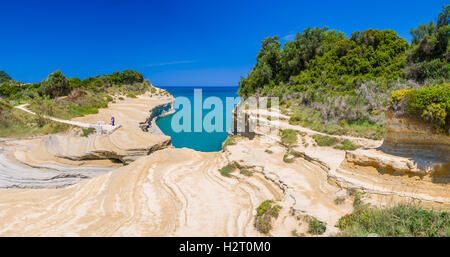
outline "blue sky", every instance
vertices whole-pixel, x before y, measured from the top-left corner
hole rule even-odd
[[[142,72],[154,85],[169,86],[223,86],[236,85],[241,76],[245,76],[255,63],[255,57],[259,50],[261,41],[268,36],[278,35],[283,39],[288,39],[308,26],[325,26],[342,31],[348,35],[355,30],[376,29],[392,29],[410,42],[409,29],[435,18],[444,4],[449,4],[450,0],[350,1],[310,1],[220,0],[198,1],[193,0],[177,1],[168,0],[160,1],[95,1],[44,1],[2,0],[0,16],[0,70],[4,70],[17,80],[27,82],[41,81],[51,72],[58,69],[68,76],[84,78],[98,74],[107,74],[118,70],[133,69]]]

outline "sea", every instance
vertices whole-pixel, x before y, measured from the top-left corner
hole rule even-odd
[[[229,97],[239,100],[237,92],[239,86],[223,86],[219,87],[207,86],[198,87],[176,86],[158,86],[166,90],[175,97],[175,106],[179,103],[183,102],[180,97],[184,97],[184,102],[187,98],[192,103],[190,108],[191,118],[191,129],[186,131],[177,131],[172,125],[172,120],[178,112],[182,112],[185,107],[181,105],[175,108],[175,113],[167,116],[161,117],[156,120],[157,125],[165,135],[172,137],[172,145],[177,148],[182,148],[184,147],[203,152],[214,152],[222,150],[222,144],[227,138],[231,123],[231,114],[233,108],[226,108],[226,98]],[[218,131],[207,132],[204,128],[199,132],[194,132],[194,123],[195,115],[201,115],[203,120],[208,113],[213,111],[215,107],[213,104],[211,109],[202,108],[202,113],[198,114],[194,113],[194,89],[202,89],[202,107],[208,97],[216,97],[220,99],[223,104],[222,109],[223,114],[222,119],[223,128]],[[175,121],[182,123],[182,119],[175,118]],[[211,120],[216,124],[215,118]],[[189,111],[189,107],[183,111]]]

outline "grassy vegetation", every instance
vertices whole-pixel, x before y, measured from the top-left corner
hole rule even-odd
[[[257,212],[255,220],[255,226],[258,231],[265,234],[268,234],[272,228],[272,218],[276,219],[279,215],[279,212],[281,208],[281,206],[274,204],[276,203],[272,200],[266,200],[260,204],[261,205],[257,207],[256,212]]]
[[[4,102],[0,101],[0,137],[22,137],[38,135],[42,135],[63,132],[71,127],[68,125],[56,122],[46,119],[41,116],[35,116],[18,109],[12,108],[14,107]]]
[[[96,114],[100,108],[107,108],[109,103],[113,101],[112,95],[116,94],[116,89],[122,93],[120,85],[115,88],[109,88],[101,92],[96,92],[86,91],[74,92],[70,95],[57,100],[44,96],[45,97],[36,96],[32,99],[26,100],[30,104],[29,108],[37,113],[41,113],[46,115],[64,119],[69,119],[90,114]],[[145,92],[146,85],[142,84],[134,86],[137,88],[141,88],[141,93]],[[136,94],[129,93],[126,97],[136,98]],[[122,98],[123,101],[123,97],[118,97]]]
[[[323,222],[322,222],[318,220],[314,217],[309,217],[308,229],[308,233],[312,234],[313,235],[319,235],[323,234],[326,230],[326,227]]]
[[[289,153],[286,153],[283,157],[283,161],[286,163],[293,163],[295,159],[296,158],[291,157]]]
[[[223,146],[222,144],[224,150],[226,150],[226,147],[231,145],[235,145],[236,144],[235,139],[238,137],[236,136],[230,136],[224,141]]]
[[[344,119],[339,122],[333,119],[329,120],[323,118],[320,112],[309,107],[302,107],[297,105],[294,112],[291,116],[289,122],[292,125],[298,125],[312,129],[316,131],[333,135],[345,135],[369,138],[378,140],[383,138],[385,135],[385,126],[384,122],[375,123],[364,120],[348,121]],[[377,113],[378,119],[383,119],[381,112]]]
[[[82,135],[83,137],[87,137],[91,134],[95,132],[95,129],[93,128],[83,128],[82,131]]]
[[[0,129],[0,136],[24,136],[54,133],[66,130],[69,126],[58,123],[52,122],[43,118],[44,115],[65,119],[69,119],[90,114],[96,114],[100,108],[107,108],[109,103],[114,101],[113,96],[122,95],[126,95],[131,98],[136,98],[136,95],[142,94],[149,90],[154,89],[149,82],[144,80],[142,74],[131,70],[126,70],[122,72],[117,72],[107,75],[91,77],[81,80],[78,78],[66,78],[60,71],[56,71],[49,75],[44,81],[31,84],[25,84],[13,80],[3,71],[0,83],[0,96],[5,99],[1,106]],[[22,111],[14,109],[6,103],[11,101],[15,104],[24,103],[29,103],[28,108],[35,112],[37,116],[24,113]]]
[[[422,207],[414,205],[402,205],[386,208],[378,208],[372,207],[362,202],[359,195],[356,195],[354,202],[354,211],[340,219],[337,226],[341,230],[337,236],[350,236],[365,237],[372,233],[383,237],[450,237],[450,214],[446,212],[422,209]]]
[[[238,162],[234,161],[230,163],[223,167],[219,170],[222,176],[229,177],[230,177],[230,173],[236,170],[240,170],[240,174],[247,176],[252,176],[254,171],[253,171],[251,167],[245,167],[239,164]]]
[[[108,98],[106,94],[85,94],[87,95],[80,96],[74,99],[70,99],[68,98],[57,101],[48,97],[37,97],[29,101],[30,105],[28,108],[35,112],[39,114],[55,117],[63,119],[69,119],[90,114],[94,114],[98,113],[98,108],[107,108],[109,102],[112,101],[112,98]]]
[[[11,101],[23,103],[30,103],[29,108],[39,114],[44,115],[52,116],[64,119],[70,119],[75,117],[98,113],[98,108],[106,108],[109,102],[113,101],[113,95],[127,95],[127,97],[133,98],[153,88],[149,82],[144,80],[142,74],[131,70],[126,70],[122,72],[117,72],[107,75],[92,77],[82,80],[78,78],[66,78],[60,71],[56,71],[48,76],[48,78],[41,82],[30,84],[24,84],[17,82],[11,80],[0,85],[0,95],[6,98],[7,101]]]
[[[318,146],[334,146],[334,148],[344,150],[355,150],[359,148],[359,146],[355,145],[349,140],[347,139],[341,140],[335,137],[332,137],[324,135],[319,135],[317,134],[313,136],[313,137]]]
[[[296,143],[297,139],[297,131],[295,130],[290,129],[286,129],[281,131],[281,142],[286,146],[290,146]]]
[[[237,168],[233,165],[235,164],[230,163],[223,167],[219,170],[222,176],[226,177],[230,177],[230,173],[236,169]]]
[[[317,134],[313,136],[314,140],[316,141],[317,145],[322,146],[331,146],[335,145],[338,141],[338,139],[334,137],[326,136]]]
[[[339,144],[334,147],[334,148],[344,150],[348,150],[352,151],[357,149],[360,147],[358,146],[353,144],[350,140],[346,139],[344,140]]]
[[[291,235],[295,237],[300,237],[303,235],[298,234],[297,230],[296,229],[292,231],[291,230]]]
[[[249,177],[253,175],[253,172],[250,170],[246,168],[241,168],[240,170],[240,174],[244,175]]]
[[[300,157],[304,157],[304,154],[301,153],[297,151],[290,149],[289,148],[287,152],[283,157],[283,161],[286,163],[292,163],[296,160],[295,159]]]

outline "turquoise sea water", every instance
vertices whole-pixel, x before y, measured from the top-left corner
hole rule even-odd
[[[226,124],[231,124],[231,115],[227,115],[228,111],[230,114],[232,110],[227,110],[226,105],[226,97],[238,97],[237,93],[238,87],[160,87],[165,89],[176,98],[175,103],[177,103],[177,97],[187,97],[191,102],[191,132],[176,132],[171,127],[173,115],[162,117],[157,119],[156,123],[163,133],[171,137],[173,146],[179,148],[185,147],[204,152],[211,152],[220,151],[222,148],[222,144],[227,137],[229,128]],[[223,103],[223,128],[222,132],[206,132],[203,128],[202,132],[194,132],[194,89],[202,89],[202,101],[211,96],[217,97],[221,99]],[[202,120],[211,110],[207,109],[203,109],[202,114]],[[180,111],[185,107],[181,106],[176,112]]]

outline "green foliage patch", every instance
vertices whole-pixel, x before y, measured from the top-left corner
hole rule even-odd
[[[32,115],[21,110],[14,108],[10,105],[0,100],[0,137],[22,137],[38,135],[42,135],[63,132],[70,128],[69,125],[56,122],[46,119],[39,115],[38,116]]]
[[[298,132],[295,130],[290,129],[286,129],[281,131],[281,140],[282,144],[287,145],[285,146],[290,146],[296,143],[297,141],[297,136]]]
[[[404,110],[404,113],[412,117],[418,117],[431,124],[439,131],[444,133],[448,133],[450,126],[450,83],[445,83],[437,86],[430,86],[415,90],[401,91],[394,91],[392,95],[391,108],[397,111],[397,109]]]
[[[236,141],[237,136],[229,136],[224,142],[222,145],[223,149],[226,150],[227,146],[234,145],[236,144],[235,139]]]
[[[322,146],[332,146],[338,143],[338,139],[335,137],[333,137],[322,135],[317,134],[313,136],[314,139],[317,144],[317,145]]]
[[[82,131],[82,135],[83,137],[87,137],[91,134],[94,133],[95,129],[93,128],[83,128]]]
[[[310,217],[309,219],[308,228],[308,233],[312,234],[313,235],[319,235],[323,234],[326,230],[326,228],[325,224],[314,217]]]
[[[222,176],[226,177],[230,177],[230,173],[236,169],[235,165],[233,163],[229,163],[231,164],[228,164],[220,169],[219,172],[220,172]]]
[[[373,208],[360,203],[351,214],[346,215],[340,219],[337,226],[341,230],[337,236],[350,236],[365,237],[371,234],[375,234],[382,237],[446,237],[450,236],[450,213],[424,209],[419,206],[409,205],[402,205],[386,208]]]
[[[276,219],[279,215],[279,211],[281,210],[281,206],[275,204],[275,201],[271,200],[266,200],[260,204],[256,209],[257,214],[256,215],[255,222],[255,226],[258,231],[265,234],[268,234],[272,228],[272,218]]]

